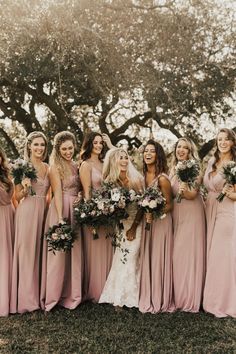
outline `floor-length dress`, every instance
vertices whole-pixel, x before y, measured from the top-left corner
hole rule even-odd
[[[12,269],[13,244],[14,240],[14,208],[11,202],[13,191],[12,187],[8,193],[0,182],[0,316],[6,316],[9,314],[10,304],[11,283]]]
[[[139,309],[142,312],[147,312],[156,313],[162,311],[173,311],[173,297],[172,274],[173,235],[171,213],[169,212],[164,219],[157,219],[152,221],[150,231],[145,230],[143,226],[140,252],[141,274],[140,288]],[[158,180],[161,175],[154,179],[150,186],[153,187],[158,187]]]
[[[48,174],[48,166],[47,171],[44,177],[37,176],[37,181],[32,182],[32,189],[37,194],[33,196],[29,195],[25,198],[21,200],[16,210],[15,223],[15,240],[13,258],[12,291],[11,296],[11,313],[17,313],[30,312],[40,308],[39,290],[40,280],[40,267],[41,269],[40,258],[46,207],[46,197],[50,184]]]
[[[130,228],[136,215],[137,206],[133,203],[128,206],[128,211],[129,217],[123,221],[124,228],[122,232],[123,236],[122,249],[117,248],[113,257],[112,266],[100,298],[98,303],[109,303],[117,306],[138,307],[140,280],[140,257],[139,259],[142,224],[137,227],[136,234],[136,238],[129,242],[126,237],[126,233]],[[122,250],[128,249],[128,252],[126,262],[124,262]]]
[[[216,198],[222,190],[225,182],[220,172],[216,173],[214,176],[210,173],[213,171],[212,166],[214,159],[210,159],[204,178],[204,183],[208,190],[208,196],[206,202],[207,232],[207,268],[203,302],[203,306],[204,310],[213,314],[217,317],[222,317],[229,316],[236,317],[236,202],[233,201],[226,197],[221,203],[216,200]]]
[[[176,309],[189,312],[198,312],[201,304],[205,277],[205,260],[206,238],[206,228],[204,206],[201,196],[198,194],[196,198],[192,200],[182,199],[180,203],[177,203],[174,199],[173,216],[174,239],[173,258],[173,274],[174,296],[174,301]],[[171,183],[174,196],[177,194],[179,185],[175,175],[171,180]]]
[[[55,251],[55,254],[47,249],[47,243],[44,239],[43,250],[42,270],[41,291],[40,296],[41,302],[41,306],[44,310],[49,311],[57,304],[69,309],[74,309],[81,303],[82,297],[82,284],[83,262],[81,235],[80,228],[76,229],[77,236],[72,249],[68,252]],[[69,220],[73,225],[73,204],[78,194],[80,185],[77,167],[76,163],[72,163],[72,175],[62,181],[63,209],[63,217]],[[54,197],[50,204],[45,226],[45,233],[52,226],[58,223],[58,215],[56,209]]]
[[[87,227],[83,227],[83,235],[85,266],[84,291],[84,300],[91,300],[95,302],[98,302],[107,278],[109,272],[111,267],[113,254],[113,249],[110,238],[106,237],[107,233],[107,229],[100,227],[98,231],[99,239],[94,239],[91,230]],[[91,172],[91,184],[93,189],[99,189],[101,185],[102,175],[100,171],[92,165]]]

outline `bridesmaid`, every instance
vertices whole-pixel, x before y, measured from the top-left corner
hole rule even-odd
[[[198,189],[189,188],[185,183],[179,183],[175,173],[175,168],[178,162],[190,159],[199,160],[195,144],[188,138],[179,138],[175,146],[170,177],[174,196],[179,192],[183,195],[180,204],[174,200],[173,216],[174,238],[173,261],[173,274],[174,294],[175,308],[183,311],[192,312],[198,312],[201,304],[205,273],[205,215],[203,202],[199,193]],[[201,178],[199,175],[197,183],[201,184]]]
[[[70,252],[56,252],[55,255],[47,250],[47,244],[44,240],[43,251],[43,263],[42,272],[41,295],[41,305],[44,310],[49,311],[57,304],[69,309],[75,309],[81,302],[82,270],[82,256],[81,237],[78,229],[78,236]],[[50,169],[49,176],[54,197],[51,202],[46,221],[45,232],[53,225],[63,222],[64,218],[68,219],[73,224],[73,203],[78,196],[79,188],[79,181],[77,165],[73,160],[76,144],[75,135],[68,131],[63,131],[55,135],[52,153],[50,157]]]
[[[6,316],[9,314],[10,304],[11,281],[12,271],[12,258],[13,248],[14,226],[14,208],[11,201],[13,193],[13,185],[9,176],[9,169],[7,165],[7,160],[4,152],[0,146],[0,223],[1,227],[0,240],[0,270],[1,268],[0,277],[0,316]]]
[[[204,310],[213,314],[217,317],[222,317],[229,316],[236,317],[236,265],[235,261],[236,257],[236,185],[225,185],[225,181],[221,173],[221,168],[230,161],[236,161],[236,134],[231,130],[224,128],[219,131],[216,138],[216,150],[214,156],[209,162],[204,178],[204,182],[209,192],[206,203],[207,231],[207,269],[203,303]],[[227,194],[221,203],[216,200],[216,198],[222,190]]]
[[[84,287],[84,296],[86,300],[91,300],[95,302],[98,302],[109,272],[111,267],[113,252],[111,241],[106,236],[105,229],[104,231],[101,227],[98,233],[100,238],[94,240],[90,227],[83,227],[84,235],[85,272]],[[83,189],[84,198],[88,200],[91,198],[91,188],[99,189],[102,181],[102,174],[104,151],[104,142],[103,137],[100,133],[92,132],[86,136],[82,146],[81,160],[83,161],[80,167],[80,177]]]
[[[152,220],[150,213],[145,215],[151,222],[151,231],[143,230],[140,255],[141,261],[141,276],[140,291],[139,308],[141,312],[147,312],[156,313],[162,311],[169,311],[173,310],[172,299],[173,294],[172,289],[172,261],[173,243],[172,220],[171,214],[172,204],[172,196],[171,185],[167,174],[167,163],[165,154],[161,145],[153,140],[149,140],[144,148],[144,152],[143,156],[145,183],[146,187],[159,188],[166,199],[166,207],[165,209],[166,217],[163,219]]]
[[[15,242],[13,260],[12,289],[10,313],[21,313],[36,310],[40,308],[39,297],[40,257],[41,244],[46,206],[46,196],[49,190],[48,165],[43,162],[47,155],[47,139],[43,133],[35,131],[29,134],[26,140],[24,156],[25,160],[32,163],[37,172],[37,180],[32,182],[27,177],[23,181],[15,186],[15,196],[19,204],[16,211],[15,226]],[[33,196],[29,195],[29,186],[31,186],[36,194]]]

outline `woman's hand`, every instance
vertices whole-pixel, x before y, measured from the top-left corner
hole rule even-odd
[[[179,187],[179,193],[183,194],[185,192],[188,190],[188,186],[186,182],[180,182]]]
[[[145,213],[146,221],[148,224],[151,224],[153,220],[153,218],[152,213]]]
[[[22,187],[23,185],[24,190],[27,190],[30,186],[31,188],[31,182],[30,178],[24,178],[21,183]]]
[[[229,184],[226,184],[223,189],[222,192],[223,193],[229,198],[233,197],[232,196],[232,193],[234,193],[234,186]]]
[[[133,241],[136,237],[136,226],[132,226],[126,233],[126,237],[128,241]]]
[[[75,206],[83,199],[82,192],[78,192],[78,194],[73,203],[73,206]]]
[[[111,149],[115,147],[112,145],[111,140],[109,136],[107,134],[103,133],[102,136],[104,142],[107,146],[110,150]]]

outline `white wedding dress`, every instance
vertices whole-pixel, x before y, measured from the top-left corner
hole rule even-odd
[[[124,256],[120,248],[117,248],[113,257],[112,266],[100,298],[98,303],[110,303],[116,306],[138,307],[139,298],[140,276],[140,267],[139,256],[141,237],[141,224],[137,227],[136,234],[136,238],[132,241],[128,241],[126,237],[126,231],[130,229],[137,211],[137,207],[135,203],[129,205],[127,210],[129,215],[127,219],[123,221],[124,229],[122,232],[123,235],[121,244],[121,248],[128,250],[125,263],[122,263]]]

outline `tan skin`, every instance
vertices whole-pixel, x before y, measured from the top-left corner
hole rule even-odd
[[[217,174],[224,164],[225,164],[230,161],[232,161],[233,157],[231,151],[232,148],[234,144],[233,141],[228,138],[227,133],[224,132],[220,132],[217,137],[217,147],[219,152],[219,156],[220,158],[216,165],[217,168],[216,171],[211,172],[213,176]],[[236,201],[236,185],[232,185],[226,184],[221,192],[225,193],[228,198],[234,201]]]
[[[36,170],[38,176],[42,178],[45,178],[48,168],[47,164],[46,164],[42,161],[46,146],[45,147],[45,142],[43,138],[41,137],[37,137],[32,140],[32,142],[29,147],[30,149],[30,160]],[[21,183],[15,186],[15,197],[17,201],[18,202],[29,194],[29,188],[31,185],[31,180],[28,178],[24,178]]]
[[[156,177],[156,163],[157,157],[155,149],[155,145],[150,144],[148,145],[147,145],[144,151],[144,161],[147,167],[147,171],[145,176],[146,186],[149,187],[152,183],[153,181]],[[172,193],[170,181],[163,175],[159,177],[158,182],[161,191],[166,200],[166,206],[164,212],[165,213],[167,213],[172,210],[173,205],[172,200]],[[146,219],[148,223],[152,223],[152,213],[146,213]]]
[[[58,217],[58,222],[60,223],[64,223],[63,218],[63,203],[62,190],[61,177],[57,168],[57,166],[53,165],[50,168],[49,172],[49,176],[52,189],[52,190],[54,194],[55,206],[57,211]],[[72,159],[74,155],[75,147],[73,141],[69,140],[67,140],[61,144],[59,150],[59,152],[64,161],[68,166],[68,171],[71,171],[71,175],[72,174],[71,167]]]
[[[190,159],[189,158],[189,149],[187,143],[183,140],[179,140],[179,141],[176,148],[176,157],[178,161],[182,161]],[[179,187],[179,193],[181,193],[182,197],[188,200],[192,200],[196,198],[198,194],[198,190],[193,188],[189,189],[188,184],[184,182],[180,182]],[[197,183],[200,184],[202,180],[202,177],[199,176],[198,180],[197,178]]]
[[[92,167],[94,167],[101,172],[102,172],[103,163],[99,160],[99,155],[101,154],[103,147],[103,139],[98,135],[94,137],[93,144],[93,148],[91,153],[91,157],[82,163],[80,169],[80,175],[81,183],[83,188],[84,196],[85,199],[88,200],[91,198],[91,175]]]

